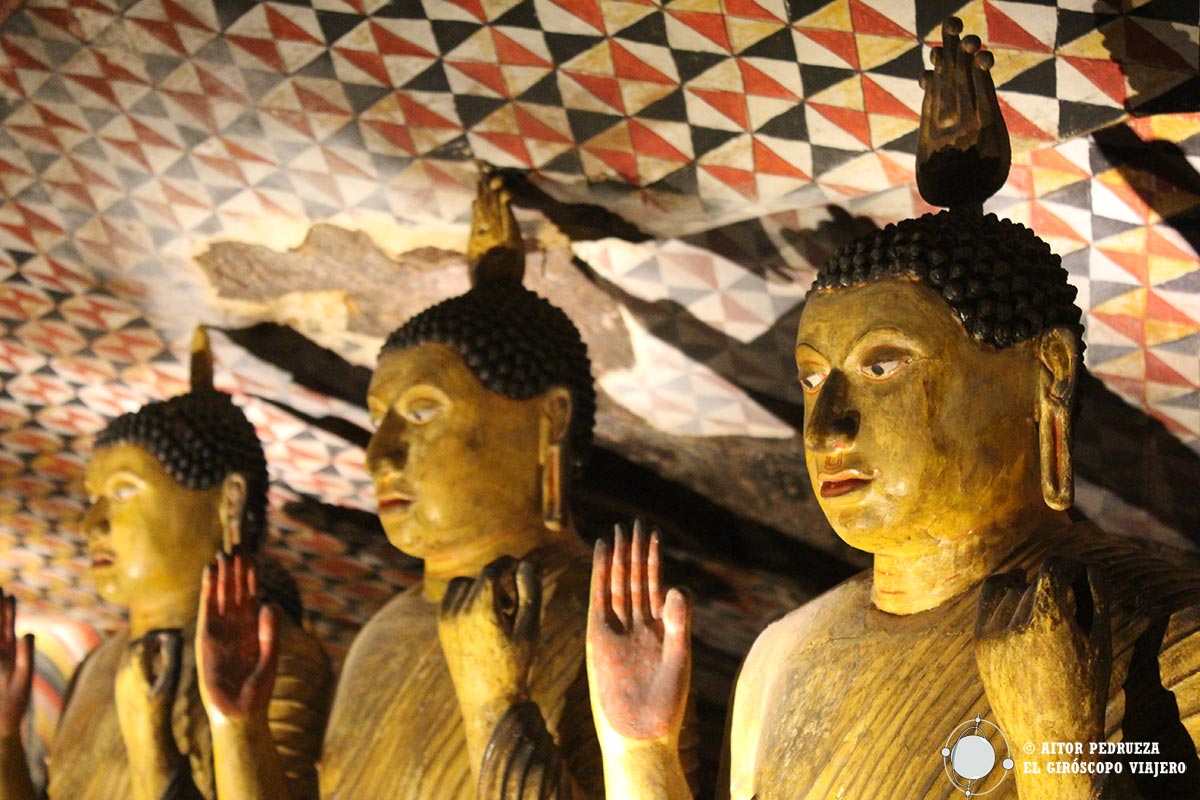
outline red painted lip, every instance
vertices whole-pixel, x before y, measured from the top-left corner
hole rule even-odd
[[[407,510],[413,502],[413,498],[401,495],[393,495],[382,498],[378,500],[378,508],[380,513],[388,513]]]
[[[858,478],[848,478],[848,479],[832,481],[823,481],[820,485],[820,493],[822,497],[837,497],[842,496],[866,487],[870,483],[870,479]]]
[[[91,566],[94,568],[102,568],[111,566],[115,563],[115,559],[113,555],[106,553],[98,553],[91,553]]]

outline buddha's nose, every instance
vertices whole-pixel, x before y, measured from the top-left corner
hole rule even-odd
[[[811,451],[826,452],[850,445],[858,434],[860,415],[851,402],[848,379],[840,370],[832,370],[823,383],[806,417],[804,439],[806,448]]]
[[[403,436],[403,423],[390,415],[371,437],[366,450],[366,468],[373,476],[384,472],[402,471],[407,461],[408,446]]]
[[[85,538],[89,540],[108,535],[109,531],[109,523],[107,509],[108,501],[101,497],[89,507],[82,520],[81,527]]]

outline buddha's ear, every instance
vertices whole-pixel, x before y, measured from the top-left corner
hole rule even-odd
[[[552,387],[543,395],[542,415],[540,427],[539,460],[541,471],[542,517],[547,528],[551,530],[561,530],[564,523],[564,478],[566,467],[566,447],[572,412],[572,401],[570,393],[566,388]]]
[[[562,443],[569,431],[573,405],[570,391],[563,387],[555,386],[546,391],[543,398],[544,439],[543,447],[556,443]]]
[[[1050,509],[1065,510],[1073,503],[1073,475],[1070,448],[1072,414],[1078,374],[1079,354],[1078,338],[1075,332],[1065,327],[1058,326],[1049,329],[1040,334],[1036,341],[1038,359],[1040,363],[1035,415],[1038,426],[1040,467],[1043,498]]]
[[[234,553],[234,548],[241,545],[243,540],[241,527],[246,500],[246,479],[241,473],[233,472],[227,474],[221,486],[221,494],[219,508],[219,515],[222,532],[222,548],[227,553]]]

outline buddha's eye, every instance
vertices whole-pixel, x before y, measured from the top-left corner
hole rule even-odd
[[[138,493],[139,489],[137,485],[130,483],[122,483],[114,487],[110,493],[110,497],[115,501],[122,502],[131,499]]]
[[[883,380],[888,378],[904,367],[911,363],[912,358],[907,356],[899,356],[864,364],[861,368],[861,373],[868,378],[874,380]]]
[[[812,371],[801,375],[799,380],[803,388],[806,392],[815,392],[825,380],[827,376],[827,372],[816,371]]]
[[[405,418],[415,425],[422,425],[427,423],[434,419],[442,411],[442,405],[432,400],[419,400],[411,403],[407,406],[404,412]]]

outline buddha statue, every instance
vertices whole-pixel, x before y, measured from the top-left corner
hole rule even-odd
[[[119,417],[98,435],[84,480],[92,503],[82,522],[91,561],[91,575],[102,597],[128,609],[128,628],[106,640],[81,663],[72,682],[48,757],[48,795],[52,800],[204,798],[218,797],[213,761],[214,742],[222,736],[221,726],[210,722],[201,701],[193,641],[203,572],[218,553],[238,553],[245,559],[256,553],[265,534],[267,475],[265,459],[254,428],[228,394],[214,390],[207,334],[199,328],[193,343],[192,384],[190,392]],[[268,699],[269,737],[284,769],[289,798],[316,797],[316,763],[332,685],[332,668],[320,645],[299,626],[299,594],[280,566],[262,561],[263,592],[283,609],[278,616],[278,672]],[[0,725],[7,734],[27,703],[31,641],[16,642],[11,631],[16,608],[9,602],[0,626],[0,671],[6,679],[0,687]],[[34,797],[26,769],[21,768],[20,739],[4,736],[0,798],[25,800]]]
[[[590,711],[583,653],[590,559],[572,524],[570,485],[591,445],[595,398],[586,346],[565,313],[522,286],[526,252],[502,180],[482,165],[468,250],[471,290],[422,311],[387,338],[369,387],[367,404],[375,429],[366,453],[383,527],[393,546],[424,561],[423,581],[387,603],[356,636],[342,669],[326,733],[319,773],[321,797],[335,800],[603,797],[602,768]],[[273,796],[262,766],[247,771],[256,796]]]
[[[873,556],[873,567],[792,612],[760,634],[739,672],[730,714],[725,775],[719,798],[945,798],[969,796],[1065,800],[1200,797],[1200,605],[1200,575],[1182,555],[1110,535],[1068,513],[1072,502],[1071,419],[1082,348],[1080,314],[1060,260],[1028,228],[982,213],[982,202],[1005,180],[1009,150],[989,71],[993,58],[951,18],[926,76],[917,183],[928,200],[948,203],[952,209],[890,225],[834,254],[817,276],[800,318],[795,358],[805,398],[804,458],[814,494],[837,535]],[[661,591],[655,544],[637,533],[596,549],[588,641],[593,704],[611,797],[690,797],[680,776],[677,748],[680,700],[689,669],[687,600]],[[981,762],[960,759],[961,731],[991,754]]]

